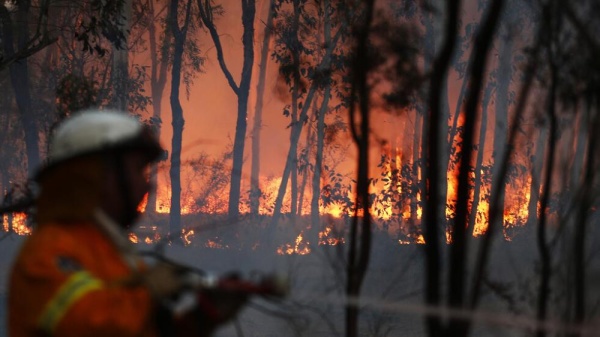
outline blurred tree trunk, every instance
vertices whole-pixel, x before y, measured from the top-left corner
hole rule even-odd
[[[574,284],[573,288],[574,294],[574,324],[583,324],[586,319],[586,296],[587,292],[586,271],[587,260],[585,255],[587,246],[586,233],[590,210],[593,206],[594,196],[593,188],[597,170],[597,166],[598,136],[595,134],[600,127],[600,120],[597,109],[598,104],[597,97],[590,98],[586,105],[587,110],[585,114],[590,122],[587,132],[588,138],[585,156],[587,160],[582,174],[583,180],[577,183],[581,184],[580,195],[576,196],[576,200],[581,200],[576,212],[575,231],[573,241],[573,248]]]
[[[243,34],[242,38],[243,48],[243,61],[241,77],[239,85],[235,82],[225,62],[221,41],[213,20],[213,7],[210,0],[198,0],[199,13],[202,21],[209,32],[217,51],[217,57],[221,68],[230,86],[236,95],[238,102],[236,128],[233,149],[233,162],[231,174],[228,209],[229,221],[237,221],[239,217],[239,208],[241,193],[241,182],[243,163],[243,158],[247,125],[247,118],[248,102],[254,59],[254,22],[256,9],[254,0],[242,0],[242,16]]]
[[[352,84],[350,96],[349,125],[353,139],[358,149],[358,160],[355,214],[352,219],[349,236],[348,249],[347,278],[346,293],[347,299],[358,299],[368,267],[371,251],[372,238],[369,190],[370,181],[369,177],[370,123],[370,88],[367,82],[369,66],[368,41],[374,14],[374,0],[366,0],[364,4],[364,15],[356,37],[357,41],[352,73]],[[346,337],[357,337],[359,333],[359,307],[355,304],[347,304],[346,309]],[[359,209],[363,213],[359,221]],[[361,120],[357,125],[357,119]]]
[[[24,130],[27,159],[27,170],[30,177],[34,174],[40,162],[39,140],[37,123],[32,104],[32,99],[30,89],[29,69],[27,59],[23,59],[18,62],[11,63],[9,67],[10,78],[18,109],[20,121]],[[13,22],[5,6],[0,6],[0,21],[2,24],[2,41],[4,49],[4,58],[12,58],[17,52],[25,49],[29,41],[29,26],[28,17],[30,12],[31,0],[23,0],[18,3],[15,23]]]
[[[499,175],[503,165],[510,165],[502,161],[507,150],[507,135],[509,123],[508,115],[509,99],[509,89],[512,76],[512,46],[513,42],[511,38],[505,37],[499,39],[499,59],[495,105],[495,121],[493,144],[492,184],[492,191],[496,191],[499,193],[497,206],[500,210],[504,210],[505,198],[505,184],[500,182]],[[504,222],[504,212],[502,211],[497,214],[499,223],[503,226]]]
[[[182,138],[184,123],[183,110],[179,99],[180,91],[183,53],[191,14],[192,0],[188,0],[185,9],[185,17],[183,21],[183,25],[180,29],[178,16],[179,0],[171,0],[169,12],[168,24],[168,28],[173,37],[174,46],[171,82],[170,105],[171,103],[173,134],[172,138],[171,165],[170,171],[171,187],[170,224],[170,233],[177,243],[181,243],[181,159]]]
[[[448,276],[448,305],[452,308],[463,309],[467,308],[466,281],[468,249],[467,229],[469,212],[469,204],[471,185],[470,180],[475,129],[477,114],[479,109],[487,62],[504,4],[504,0],[493,0],[488,5],[475,39],[473,49],[473,59],[469,76],[469,89],[466,97],[464,110],[465,116],[463,139],[460,158],[455,222],[452,231],[452,243],[450,247],[450,260]],[[472,322],[455,318],[449,320],[447,332],[448,336],[467,336]]]
[[[315,136],[312,128],[308,127],[306,132],[305,149],[301,155],[302,161],[300,161],[304,164],[303,171],[299,171],[302,176],[302,180],[299,187],[298,192],[298,198],[297,215],[301,217],[304,204],[304,194],[306,189],[306,185],[308,181],[309,169],[309,159],[312,147],[313,147],[314,141]],[[312,113],[316,115],[316,112]]]
[[[254,215],[259,215],[260,198],[262,193],[260,187],[260,147],[261,141],[260,137],[261,133],[262,123],[263,103],[265,91],[266,73],[268,61],[272,30],[274,13],[273,4],[274,0],[268,0],[269,6],[267,20],[264,30],[263,43],[261,49],[258,82],[257,81],[256,98],[252,134],[252,154],[251,171],[250,206],[250,213]]]
[[[412,168],[412,176],[413,178],[412,183],[413,189],[411,192],[410,210],[411,214],[410,229],[411,234],[416,234],[417,223],[419,222],[418,211],[420,207],[420,202],[423,197],[423,191],[420,177],[422,176],[423,168],[421,157],[421,144],[423,124],[423,113],[422,109],[419,109],[415,111],[415,127],[413,137]]]
[[[316,131],[317,140],[315,158],[315,164],[313,172],[312,183],[311,212],[311,232],[309,241],[315,243],[313,247],[317,247],[319,240],[319,233],[321,229],[320,211],[319,202],[321,194],[321,177],[323,170],[323,156],[325,132],[325,117],[328,111],[328,107],[331,94],[331,83],[328,81],[325,86],[323,99],[317,117],[317,133]],[[328,0],[324,1],[328,4]]]
[[[548,129],[544,127],[538,129],[538,136],[536,141],[535,152],[534,156],[531,158],[532,168],[532,179],[529,192],[530,196],[528,207],[528,215],[527,226],[536,226],[538,220],[539,210],[540,191],[541,183],[540,177],[542,177],[542,171],[544,164],[544,155],[546,148],[546,141],[548,134]]]
[[[440,178],[440,167],[447,167],[440,150],[441,140],[446,141],[446,137],[440,139],[441,135],[448,135],[444,131],[447,127],[443,111],[445,104],[443,94],[446,90],[445,83],[457,40],[460,1],[446,1],[446,16],[443,43],[441,50],[433,61],[428,101],[429,105],[427,116],[424,120],[428,123],[424,128],[422,146],[424,165],[424,188],[423,227],[425,242],[425,300],[427,305],[438,306],[441,300],[440,277],[440,238],[445,221],[440,220],[445,218],[446,190],[446,171],[441,172],[443,176]],[[425,316],[427,333],[431,337],[439,337],[443,334],[441,321],[439,317],[433,316]],[[425,21],[428,32],[432,30],[430,17]]]
[[[304,120],[298,121],[298,105],[300,93],[300,87],[302,86],[300,72],[300,59],[301,51],[300,49],[301,43],[298,36],[299,32],[300,7],[300,0],[293,0],[294,15],[292,21],[292,31],[293,33],[291,43],[292,50],[291,54],[293,74],[292,100],[291,107],[291,121],[290,126],[298,128],[300,134],[304,125]],[[287,160],[292,159],[290,165],[291,201],[290,214],[292,225],[294,225],[297,212],[297,200],[298,196],[297,177],[298,172],[297,168],[298,164],[297,155],[298,141],[293,141],[290,133],[290,153]]]
[[[485,90],[481,108],[481,112],[479,136],[477,147],[477,156],[475,165],[474,176],[473,199],[470,212],[470,217],[468,222],[468,226],[471,226],[471,236],[475,235],[478,208],[481,195],[481,188],[483,184],[482,178],[483,161],[483,157],[487,134],[488,109],[494,87],[494,84],[488,83]]]
[[[130,92],[129,77],[128,71],[129,67],[129,60],[128,56],[129,50],[128,46],[129,34],[132,9],[132,0],[123,0],[122,7],[122,19],[125,25],[122,30],[123,31],[124,39],[117,44],[113,42],[111,57],[112,55],[111,86],[113,94],[112,98],[111,107],[120,111],[128,111],[128,96]]]
[[[557,131],[556,103],[557,77],[557,67],[550,60],[550,89],[548,97],[548,112],[549,126],[548,145],[546,154],[544,178],[540,202],[540,216],[537,233],[537,239],[538,251],[540,255],[540,268],[536,318],[541,322],[546,321],[550,293],[551,277],[551,267],[552,263],[547,235],[547,216],[550,211],[549,204],[551,193],[552,180],[554,161],[556,149]],[[546,336],[546,332],[543,328],[536,331],[536,337],[542,337]]]
[[[157,38],[156,20],[158,15],[155,9],[153,0],[148,0],[148,14],[147,12],[151,67],[151,76],[150,81],[153,111],[152,118],[152,127],[158,139],[160,139],[162,124],[162,100],[164,91],[167,81],[168,59],[168,52],[171,35],[167,33],[162,41],[160,41],[160,33]],[[152,214],[156,213],[157,199],[158,195],[158,171],[156,166],[153,166],[150,177],[152,190],[149,194],[146,211]],[[167,18],[171,13],[167,12]],[[162,10],[157,11],[162,13]]]

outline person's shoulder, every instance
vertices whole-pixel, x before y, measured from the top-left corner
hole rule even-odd
[[[46,223],[37,226],[33,232],[23,245],[19,254],[15,262],[16,269],[21,269],[24,273],[40,272],[44,273],[44,270],[64,269],[64,271],[68,271],[77,270],[82,262],[89,259],[87,256],[94,255],[86,251],[93,249],[87,237],[95,235],[87,232],[94,230],[88,228],[87,224],[77,223]]]
[[[24,249],[32,255],[38,252],[42,254],[46,254],[53,251],[59,251],[80,250],[86,246],[90,240],[89,238],[96,235],[94,227],[90,224],[83,222],[67,222],[63,223],[53,222],[38,225],[26,242]]]

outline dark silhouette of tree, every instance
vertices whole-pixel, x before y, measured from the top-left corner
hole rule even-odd
[[[52,36],[49,31],[48,22],[48,12],[50,4],[48,1],[42,2],[37,13],[35,32],[30,36],[26,36],[24,31],[20,33],[19,43],[14,40],[15,23],[14,16],[18,16],[18,21],[21,23],[24,17],[23,12],[28,15],[33,15],[30,6],[30,0],[19,5],[15,4],[16,8],[10,8],[17,13],[12,13],[7,5],[0,6],[0,23],[2,26],[2,32],[0,32],[3,42],[2,50],[0,53],[0,72],[16,62],[24,60],[37,53],[57,41],[57,38]],[[19,9],[20,5],[23,8]]]
[[[460,1],[446,1],[446,20],[443,46],[433,62],[429,94],[429,110],[426,116],[427,124],[424,129],[422,145],[423,157],[425,161],[424,174],[425,184],[424,188],[423,229],[425,241],[425,256],[426,261],[425,270],[425,300],[427,304],[436,306],[441,303],[440,284],[440,252],[439,243],[440,231],[439,227],[440,212],[446,212],[440,205],[445,205],[445,200],[440,200],[440,189],[439,164],[440,152],[439,146],[440,128],[444,122],[441,112],[442,105],[441,100],[441,95],[454,50],[457,38]],[[443,333],[440,317],[427,316],[426,321],[427,330],[430,337],[440,337]]]
[[[338,3],[325,2],[320,5],[331,4],[316,13],[311,12],[307,7],[304,1],[280,2],[278,8],[285,4],[292,5],[290,12],[282,11],[277,13],[279,20],[276,26],[278,38],[274,54],[277,61],[280,65],[280,75],[290,88],[291,94],[291,104],[285,108],[284,115],[291,117],[290,130],[290,143],[281,182],[277,192],[271,224],[271,228],[275,228],[279,220],[288,183],[292,182],[291,195],[291,216],[293,220],[298,211],[297,190],[297,177],[293,174],[297,168],[298,150],[300,136],[309,119],[309,114],[316,98],[321,91],[334,70],[344,67],[344,56],[340,55],[338,49],[348,33],[347,18],[338,18],[339,29],[333,35],[327,36],[321,41],[321,30],[318,35],[307,35],[315,29],[316,15],[325,15],[330,25],[334,21],[333,13],[338,12],[343,14],[345,9]],[[322,30],[323,34],[329,34],[327,28],[327,22]],[[338,81],[337,85],[344,88],[344,81]],[[345,94],[341,92],[342,101]],[[316,238],[313,232],[313,243]],[[310,61],[304,61],[305,56]],[[316,231],[319,225],[312,229]]]
[[[244,29],[242,34],[243,52],[243,61],[241,77],[238,85],[234,79],[225,61],[222,47],[220,39],[215,23],[214,16],[223,10],[220,6],[214,6],[211,0],[198,0],[198,4],[200,17],[205,26],[208,30],[217,50],[217,57],[221,68],[230,86],[238,98],[238,107],[233,152],[233,161],[229,197],[229,217],[231,221],[237,221],[239,217],[239,209],[241,190],[241,182],[243,163],[243,157],[247,127],[248,102],[254,59],[254,21],[256,9],[255,0],[244,0],[241,2],[242,8],[242,24]]]
[[[38,128],[34,117],[30,87],[30,73],[28,61],[24,58],[19,58],[16,53],[28,54],[38,47],[31,48],[32,41],[30,36],[29,23],[29,19],[31,4],[30,0],[20,1],[16,11],[14,24],[6,7],[0,5],[0,16],[2,27],[2,41],[4,50],[3,55],[10,59],[12,58],[16,61],[9,64],[9,69],[12,87],[20,114],[20,121],[24,130],[27,158],[27,170],[32,176],[40,162],[40,153],[38,132]],[[21,61],[16,62],[18,58]]]
[[[274,0],[268,0],[268,14],[264,29],[263,41],[261,49],[259,71],[256,93],[256,101],[254,111],[254,115],[252,133],[252,151],[251,172],[250,181],[251,179],[250,194],[250,213],[256,215],[259,213],[259,208],[261,192],[259,176],[260,172],[260,151],[263,108],[263,103],[265,92],[266,72],[268,63],[268,59],[271,40],[274,12]]]
[[[359,296],[369,262],[372,241],[370,206],[371,206],[369,188],[370,179],[369,174],[369,158],[370,144],[369,140],[371,131],[370,120],[370,89],[367,81],[369,67],[368,40],[374,13],[374,1],[364,1],[362,20],[357,27],[356,46],[352,72],[352,82],[349,107],[349,117],[351,134],[358,149],[358,159],[356,197],[357,204],[350,228],[348,253],[346,295],[350,298],[355,298]],[[358,320],[359,308],[354,305],[346,305],[346,337],[358,337]],[[358,216],[359,208],[363,216]],[[361,122],[356,122],[358,117]]]
[[[162,101],[165,88],[167,81],[171,35],[165,32],[157,31],[157,22],[164,20],[164,13],[169,7],[165,1],[164,7],[155,8],[155,4],[153,0],[148,0],[142,9],[142,13],[145,17],[149,36],[148,41],[150,49],[151,67],[150,83],[152,102],[152,125],[157,137],[160,137],[162,126]],[[157,168],[153,167],[150,177],[153,190],[149,194],[146,210],[152,213],[156,212],[157,194]],[[166,17],[170,16],[167,12]]]
[[[474,56],[470,76],[470,85],[465,104],[465,119],[462,149],[459,172],[457,201],[455,222],[452,228],[452,242],[450,254],[448,303],[450,307],[461,308],[466,306],[467,297],[465,292],[466,284],[465,280],[468,246],[466,229],[468,224],[469,207],[470,175],[472,171],[471,166],[471,161],[473,150],[475,122],[484,81],[483,77],[485,72],[488,56],[504,4],[504,0],[493,0],[488,6],[474,42],[473,50]],[[451,336],[467,336],[469,329],[469,323],[455,319],[451,319],[448,325],[447,334]]]
[[[187,35],[191,25],[192,8],[193,4],[192,0],[188,0],[181,8],[178,0],[172,0],[170,3],[169,16],[167,20],[169,32],[173,37],[173,59],[171,77],[171,87],[170,100],[172,115],[173,136],[171,146],[171,165],[170,169],[171,189],[170,222],[170,234],[180,242],[181,232],[181,157],[182,138],[184,123],[183,109],[180,102],[180,90],[184,51]],[[179,17],[180,9],[183,13],[183,19]]]

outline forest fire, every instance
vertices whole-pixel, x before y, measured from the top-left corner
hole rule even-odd
[[[379,183],[371,185],[371,194],[378,196],[371,208],[371,214],[379,231],[388,226],[388,231],[391,236],[400,236],[397,240],[399,245],[414,244],[424,244],[425,240],[419,229],[422,213],[419,196],[412,199],[419,203],[418,207],[412,207],[408,201],[399,205],[392,200],[404,195],[398,168],[401,164],[401,154],[396,154],[383,159],[382,170],[383,179]],[[531,178],[524,175],[518,179],[513,179],[506,187],[506,204],[504,214],[504,236],[507,241],[511,241],[510,228],[522,226],[526,223],[528,216],[528,206],[530,198]],[[331,217],[330,224],[323,223],[323,229],[318,234],[318,246],[333,246],[345,243],[343,228],[337,228],[333,222],[343,222],[352,216],[352,206],[339,203],[320,204],[320,215],[325,222],[325,217]],[[482,192],[476,205],[477,211],[474,218],[475,222],[471,233],[475,238],[482,235],[487,231],[489,204],[487,197],[490,187],[482,183]],[[301,230],[292,242],[282,244],[276,250],[279,255],[305,255],[311,253],[314,244],[306,239],[305,230]],[[165,229],[153,224],[144,223],[142,231],[129,234],[130,242],[152,244],[160,241],[165,234]],[[226,249],[230,247],[220,242],[218,238],[200,238],[197,234],[198,228],[183,228],[181,234],[184,245],[199,244],[207,248]],[[262,215],[270,216],[274,198],[281,178],[262,178],[262,183],[267,189],[259,210]],[[21,235],[31,234],[31,228],[26,225],[27,217],[26,213],[17,213],[12,216],[12,232]],[[156,214],[168,214],[170,195],[165,188],[161,188],[157,199]],[[193,216],[203,209],[193,198],[189,197],[183,200],[181,214]],[[450,173],[448,179],[448,205],[446,214],[449,219],[452,215],[452,200],[457,186]],[[306,193],[304,205],[299,215],[306,216],[310,214],[310,193]],[[226,204],[226,194],[212,196],[216,204]],[[9,216],[5,214],[3,218],[3,231],[9,231]],[[141,213],[146,212],[147,195],[138,208]],[[446,232],[446,243],[452,243],[451,232]],[[241,206],[242,215],[250,210]],[[353,196],[348,192],[348,200],[353,201]],[[289,205],[282,210],[289,211]],[[207,213],[217,215],[223,213]],[[203,239],[203,243],[195,242]],[[472,192],[471,198],[475,198]]]

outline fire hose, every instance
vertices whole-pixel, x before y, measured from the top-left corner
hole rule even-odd
[[[260,296],[266,298],[283,298],[289,293],[288,279],[276,275],[266,274],[245,279],[236,273],[219,275],[176,263],[159,254],[149,252],[144,254],[158,258],[162,263],[168,263],[174,266],[180,275],[183,285],[181,291],[169,298],[162,301],[157,310],[156,319],[160,337],[189,337],[210,336],[217,327],[233,319],[251,296]]]

